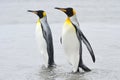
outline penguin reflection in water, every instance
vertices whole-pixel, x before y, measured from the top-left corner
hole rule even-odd
[[[64,24],[62,31],[62,36],[60,40],[62,44],[65,51],[65,53],[67,57],[69,62],[72,66],[73,68],[73,72],[79,72],[79,68],[82,68],[83,70],[89,72],[87,71],[92,71],[85,65],[84,64],[82,58],[82,42],[85,44],[90,53],[92,57],[93,62],[95,62],[95,58],[92,48],[90,44],[82,32],[79,27],[79,25],[78,21],[76,17],[76,11],[72,8],[60,8],[56,7],[55,9],[61,10],[63,12],[67,15],[67,18]]]
[[[46,68],[51,67],[54,65],[54,51],[53,42],[51,30],[47,21],[47,19],[46,12],[42,10],[35,11],[29,10],[27,11],[30,12],[31,12],[36,14],[39,18],[37,22],[36,31],[36,36],[38,44],[40,48],[40,51],[43,56],[44,62],[45,62],[45,66]]]

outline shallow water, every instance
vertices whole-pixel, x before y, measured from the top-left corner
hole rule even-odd
[[[21,24],[11,25],[2,25],[1,29],[0,30],[0,34],[2,34],[2,36],[0,36],[0,44],[1,42],[0,49],[1,47],[0,54],[1,52],[0,59],[0,64],[1,62],[0,69],[0,79],[3,80],[51,80],[99,80],[119,80],[120,76],[119,74],[120,70],[119,69],[120,66],[119,61],[120,63],[119,56],[120,58],[119,51],[119,37],[113,35],[117,35],[119,32],[119,28],[116,24],[116,28],[111,26],[109,25],[99,23],[94,26],[93,25],[95,24],[90,23],[84,24],[86,23],[81,23],[81,26],[84,26],[83,30],[86,33],[94,48],[95,53],[96,57],[96,61],[95,65],[94,62],[93,64],[91,58],[84,45],[84,49],[83,54],[85,64],[92,69],[92,71],[87,73],[83,72],[75,74],[71,73],[72,71],[71,66],[67,63],[63,50],[59,41],[59,36],[61,31],[58,29],[59,27],[60,26],[56,27],[57,24],[52,24],[51,30],[53,30],[55,53],[55,61],[57,65],[55,68],[51,69],[46,69],[43,67],[43,63],[42,58],[38,50],[37,45],[35,39],[34,33],[35,25],[33,24],[27,24],[19,25]],[[99,26],[101,25],[104,26],[104,29],[100,27],[95,28],[96,25]],[[108,27],[106,26],[110,26],[109,29],[105,29]],[[88,30],[88,26],[92,28],[90,28]],[[60,25],[63,23],[58,24]]]
[[[120,72],[120,44],[120,36],[119,38],[120,32],[120,5],[118,5],[119,1],[120,0],[105,0],[107,1],[102,0],[98,2],[94,1],[95,0],[87,1],[89,0],[79,1],[80,0],[72,1],[68,1],[64,2],[53,0],[53,2],[48,1],[50,0],[42,1],[39,4],[38,1],[39,0],[27,2],[29,1],[22,1],[22,0],[18,2],[17,0],[9,1],[3,0],[0,6],[1,10],[0,21],[0,80],[119,80]],[[83,56],[84,62],[88,67],[92,69],[92,71],[90,72],[84,72],[73,74],[72,71],[71,67],[66,60],[66,58],[59,39],[61,35],[62,26],[65,18],[66,16],[61,12],[57,11],[52,8],[56,6],[60,6],[64,7],[66,6],[70,6],[74,7],[77,11],[78,19],[80,23],[80,27],[82,31],[83,31],[90,42],[94,50],[96,57],[96,63],[93,63],[89,54],[85,46],[83,46]],[[43,61],[42,57],[39,52],[35,38],[35,33],[34,35],[36,23],[35,25],[37,18],[38,17],[34,15],[26,12],[28,9],[38,9],[40,8],[44,9],[47,11],[48,15],[48,21],[51,27],[51,28],[53,35],[54,40],[55,56],[55,62],[57,66],[53,68],[49,69],[45,69],[43,65]],[[102,3],[107,2],[106,5]],[[74,4],[69,4],[72,2]],[[54,18],[52,17],[55,16]]]

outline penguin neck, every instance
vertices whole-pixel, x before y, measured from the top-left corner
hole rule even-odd
[[[48,24],[47,21],[47,16],[46,16],[42,18],[41,17],[40,21],[42,25],[47,24]]]
[[[72,15],[74,16],[68,17],[74,25],[79,26],[79,25],[76,15]]]
[[[46,16],[42,18],[39,18],[39,21],[41,22],[39,22],[42,28],[43,29],[48,32],[49,30],[50,32],[50,28],[49,25],[47,21],[47,16]]]
[[[47,21],[47,17],[42,17],[44,18],[39,18],[37,21],[37,25],[39,28],[41,24],[43,25],[41,26],[48,25]]]

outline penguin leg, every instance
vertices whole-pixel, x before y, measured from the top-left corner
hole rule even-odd
[[[80,71],[78,66],[77,72],[81,72]]]

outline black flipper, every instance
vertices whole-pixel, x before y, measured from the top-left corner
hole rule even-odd
[[[76,31],[77,37],[79,38],[80,46],[79,50],[80,58],[78,68],[77,72],[79,72],[79,67],[81,67],[84,71],[88,72],[91,71],[87,66],[83,64],[82,53],[82,38],[77,29]]]
[[[95,62],[95,58],[94,53],[91,46],[89,42],[84,35],[80,29],[73,24],[74,28],[75,26],[77,36],[80,43],[80,50],[79,48],[80,59],[78,69],[77,71],[79,71],[79,67],[80,67],[85,71],[87,72],[92,71],[85,65],[84,64],[82,58],[82,40],[84,43],[87,47],[87,48],[89,51],[92,57],[93,62]]]
[[[47,27],[49,31],[49,33],[47,30],[47,33],[44,29],[43,25],[41,24],[43,35],[44,39],[45,38],[47,45],[47,49],[49,60],[48,61],[48,65],[49,63],[48,67],[52,67],[54,64],[54,48],[53,44],[52,35],[51,31],[49,27]]]
[[[80,58],[78,69],[77,71],[79,71],[79,67],[81,67],[84,71],[89,72],[87,71],[91,71],[88,67],[83,64],[82,53],[82,38],[77,29],[76,33],[78,38],[79,38],[80,46],[79,50]]]
[[[79,41],[82,40],[86,46],[88,50],[89,51],[92,58],[93,62],[95,62],[95,56],[92,48],[89,42],[80,29],[73,24],[75,26],[77,33],[78,31],[77,36],[80,35],[81,37],[80,39],[78,36]]]
[[[93,62],[95,62],[95,56],[92,48],[89,42],[82,32],[81,30],[81,36],[82,40],[86,46],[88,50],[89,51],[92,58]]]

